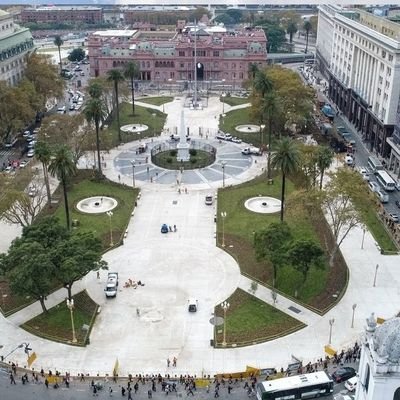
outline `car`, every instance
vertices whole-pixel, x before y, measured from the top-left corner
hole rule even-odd
[[[25,168],[29,162],[29,160],[22,160],[19,165],[20,168]]]
[[[28,153],[27,151],[27,157],[31,157],[30,158],[34,157],[35,153],[35,151],[32,147],[32,149],[29,149]]]
[[[36,128],[33,130],[33,134],[38,134],[39,133],[41,128],[39,126],[38,128]]]
[[[345,157],[345,161],[346,165],[351,166],[354,164],[354,160],[352,156],[348,155]]]
[[[399,209],[400,207],[400,201],[398,200],[397,201],[396,199],[395,204]]]
[[[75,110],[75,105],[72,103],[69,107],[69,111],[71,111]]]
[[[33,140],[29,142],[27,146],[29,150],[30,149],[33,149],[35,146],[37,142],[36,140]]]
[[[161,233],[168,233],[169,231],[168,225],[166,224],[162,224],[161,229]]]
[[[339,367],[332,375],[333,380],[337,383],[344,382],[353,377],[356,376],[356,372],[354,368],[350,367]]]
[[[400,222],[399,221],[399,216],[395,213],[389,213],[389,217],[391,220],[392,221],[396,223]]]
[[[242,143],[242,140],[240,138],[234,137],[233,137],[231,141],[234,143],[238,143],[238,144]]]
[[[400,191],[400,182],[396,182],[395,186],[396,190]]]
[[[216,137],[217,139],[222,140],[226,140],[226,135],[223,133],[221,132],[217,134]]]
[[[82,76],[85,76],[85,73],[83,71],[79,74]]]
[[[337,130],[340,134],[349,133],[347,129],[346,128],[342,126],[339,126],[336,128]]]
[[[357,170],[361,175],[363,179],[369,182],[370,178],[370,173],[368,169],[364,167],[361,167],[361,166],[357,168]]]
[[[349,379],[345,382],[345,388],[350,392],[354,392],[356,388],[357,384],[358,378],[359,377],[355,376]]]
[[[38,191],[37,187],[34,185],[30,185],[32,186],[29,186],[28,191],[28,195],[31,197],[37,196],[36,195]]]
[[[26,138],[31,135],[31,132],[28,130],[26,130],[24,131],[22,136],[25,138]]]
[[[36,139],[36,135],[31,134],[27,136],[26,137],[26,141],[29,142],[30,142]]]
[[[230,141],[232,141],[232,137],[233,138],[231,134],[227,133],[226,135],[225,133],[225,140]]]
[[[378,183],[374,182],[369,182],[368,185],[372,192],[378,192],[380,189],[380,187]]]

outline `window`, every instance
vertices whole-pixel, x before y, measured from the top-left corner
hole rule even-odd
[[[214,50],[213,53],[213,57],[219,57],[219,51]]]
[[[185,51],[179,51],[179,57],[185,57]]]
[[[391,61],[393,60],[393,55],[389,55],[388,60]]]
[[[382,50],[382,58],[386,58],[386,51]]]

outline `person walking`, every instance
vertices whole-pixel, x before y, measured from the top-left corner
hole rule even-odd
[[[176,367],[177,365],[177,359],[174,355],[173,360],[173,367]],[[174,225],[174,230],[176,233],[176,225]]]
[[[49,385],[49,382],[47,378],[46,378],[44,382],[47,389],[48,389]]]
[[[136,382],[134,386],[134,393],[137,394],[139,387],[138,383]]]
[[[98,396],[97,392],[97,388],[96,385],[93,385],[93,396]]]
[[[121,393],[122,397],[125,397],[125,394],[126,390],[122,385],[121,389]]]
[[[130,388],[128,388],[128,400],[132,400],[132,389]]]
[[[112,397],[113,390],[111,386],[109,388],[109,396]]]
[[[216,387],[214,393],[214,398],[218,398],[219,396],[219,391],[218,387]]]
[[[170,367],[170,362],[171,362],[169,358],[167,358],[167,367]]]
[[[10,384],[12,384],[16,385],[16,381],[15,380],[14,375],[11,371],[10,373]]]

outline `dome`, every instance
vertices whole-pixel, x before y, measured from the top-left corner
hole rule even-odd
[[[399,363],[400,359],[400,318],[397,317],[384,322],[381,326],[377,327],[374,336],[374,340],[375,350],[379,356],[383,358],[387,358],[391,362]]]

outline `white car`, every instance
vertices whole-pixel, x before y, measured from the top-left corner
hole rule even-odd
[[[368,182],[369,182],[370,178],[370,173],[368,169],[364,167],[359,166],[357,170],[361,174],[362,178]]]
[[[25,168],[29,162],[29,160],[24,160],[20,162],[19,167],[21,168]]]
[[[345,158],[345,162],[348,166],[352,166],[354,164],[354,160],[352,156],[348,155]]]
[[[27,157],[31,157],[30,158],[34,157],[35,153],[35,151],[33,148],[29,150],[27,154]]]
[[[36,196],[37,192],[38,191],[36,186],[35,185],[31,185],[28,190],[28,194],[31,198],[32,197]]]
[[[350,392],[354,392],[356,389],[358,378],[359,377],[355,376],[346,381],[344,387]]]

